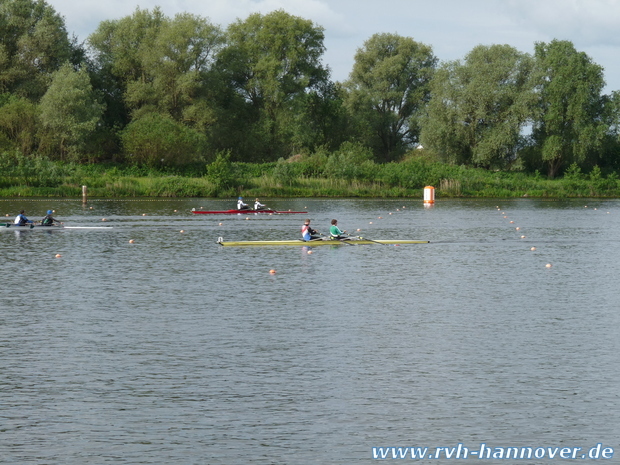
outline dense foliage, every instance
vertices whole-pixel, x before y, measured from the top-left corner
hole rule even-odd
[[[461,60],[440,63],[431,46],[397,34],[373,34],[358,51],[348,81],[334,82],[322,60],[325,51],[323,27],[281,10],[240,19],[224,29],[190,12],[167,18],[160,9],[136,9],[132,15],[102,22],[83,45],[68,34],[62,16],[44,0],[0,0],[0,160],[7,169],[0,182],[6,187],[21,182],[28,186],[53,187],[72,178],[81,165],[124,166],[203,178],[208,188],[189,187],[183,191],[226,195],[249,187],[258,178],[278,189],[304,189],[310,179],[349,183],[369,183],[392,192],[418,188],[424,183],[443,184],[445,192],[466,194],[473,183],[463,177],[465,167],[488,171],[492,179],[501,179],[501,172],[529,174],[532,179],[565,175],[575,181],[576,170],[613,183],[620,164],[620,94],[603,95],[603,69],[567,40],[535,44],[531,55],[508,45],[478,45]],[[261,175],[242,169],[246,162],[256,164]],[[421,168],[420,159],[432,160],[432,169]],[[159,193],[171,190],[159,184]],[[127,188],[127,196],[140,190]]]

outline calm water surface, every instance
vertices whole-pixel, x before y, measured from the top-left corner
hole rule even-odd
[[[0,201],[0,214],[13,218],[20,208],[37,220],[51,207],[67,226],[108,226],[112,229],[78,229],[59,231],[0,231],[3,265],[0,339],[0,464],[371,464],[373,446],[493,446],[561,446],[589,448],[599,443],[620,450],[620,290],[620,201],[440,201],[426,209],[421,201],[261,199],[276,209],[308,210],[314,227],[326,233],[331,218],[338,218],[341,228],[377,239],[406,238],[431,240],[431,244],[392,246],[323,246],[310,250],[303,247],[224,248],[215,243],[219,236],[227,240],[297,238],[305,215],[192,216],[191,208],[229,209],[235,201],[194,200],[91,201],[86,207],[75,201]],[[535,463],[560,463],[558,459]]]

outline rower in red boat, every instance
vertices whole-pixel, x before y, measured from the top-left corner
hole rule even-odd
[[[237,206],[237,210],[249,210],[249,205],[243,202],[243,198],[240,196],[238,197]]]
[[[254,206],[254,210],[257,211],[262,210],[266,210],[268,209],[265,204],[260,203],[259,199],[257,197],[255,200]]]

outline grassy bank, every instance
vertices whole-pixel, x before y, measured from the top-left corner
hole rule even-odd
[[[280,161],[276,163],[253,164],[227,163],[215,170],[202,166],[187,167],[182,170],[165,168],[143,168],[119,165],[81,165],[56,163],[38,159],[21,159],[5,164],[0,172],[0,197],[81,198],[82,186],[87,185],[89,197],[102,198],[153,197],[231,197],[239,195],[251,197],[331,197],[420,198],[425,185],[435,186],[437,197],[475,197],[498,198],[530,197],[549,198],[592,197],[620,198],[620,182],[615,172],[604,176],[597,167],[586,175],[573,165],[562,178],[550,180],[536,173],[499,172],[449,165],[418,158],[413,158],[400,163],[376,164],[371,162],[330,164],[324,160]]]

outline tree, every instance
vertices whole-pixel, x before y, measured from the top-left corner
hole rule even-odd
[[[0,95],[0,131],[10,143],[11,148],[17,148],[24,155],[29,155],[33,152],[36,142],[37,114],[38,110],[36,105],[25,98],[9,94]]]
[[[40,151],[64,159],[79,160],[84,156],[91,138],[98,128],[104,108],[102,104],[98,102],[91,85],[89,76],[84,69],[75,71],[71,65],[67,63],[59,70],[53,74],[52,83],[40,102]]]
[[[358,128],[360,141],[374,148],[384,161],[392,161],[417,142],[419,131],[416,115],[429,99],[429,84],[438,59],[433,55],[431,47],[417,42],[410,38],[392,34],[374,34],[356,54],[354,67],[347,85],[349,92],[347,104]]]
[[[553,178],[563,166],[582,163],[588,154],[596,153],[600,147],[607,129],[602,118],[602,101],[601,92],[604,86],[603,69],[592,61],[585,53],[576,51],[572,42],[554,40],[548,44],[540,42],[535,45],[537,106],[533,126],[532,139],[539,149],[543,161],[547,165],[549,178]]]
[[[62,64],[68,61],[75,63],[77,45],[69,39],[63,18],[48,4],[43,0],[0,0],[0,92],[9,92],[36,101],[44,94],[51,80],[52,73],[59,69]]]
[[[154,166],[181,166],[202,161],[205,144],[205,135],[165,115],[156,112],[152,112],[132,121],[121,133],[121,138],[125,155],[130,162],[137,165]]]
[[[307,92],[299,99],[293,113],[294,120],[290,122],[293,128],[292,145],[300,151],[313,152],[321,147],[330,151],[337,150],[340,145],[345,142],[350,134],[350,119],[344,103],[346,92],[340,83],[324,82],[318,86],[318,89]]]
[[[233,89],[239,100],[232,106],[238,113],[231,118],[238,124],[230,127],[231,132],[241,129],[256,140],[254,159],[275,160],[290,153],[293,132],[290,123],[295,102],[327,80],[328,72],[321,64],[320,60],[325,48],[323,44],[324,36],[322,28],[314,25],[309,21],[279,10],[266,15],[252,14],[244,21],[239,20],[228,27],[228,45],[220,55],[218,65],[226,78],[228,86]]]
[[[474,48],[465,58],[464,62],[455,61],[444,64],[436,74],[431,85],[432,95],[423,124],[422,135],[422,145],[440,154],[444,160],[454,163],[464,163],[488,168],[505,166],[515,159],[517,150],[521,140],[521,132],[529,118],[533,103],[532,80],[532,58],[507,45],[481,46]]]
[[[118,20],[102,22],[96,32],[89,37],[88,42],[95,59],[97,80],[104,91],[109,110],[105,120],[108,127],[122,128],[131,122],[156,112],[204,133],[215,123],[214,98],[215,89],[210,86],[212,69],[217,52],[223,45],[224,38],[221,30],[202,17],[185,13],[176,15],[173,19],[166,17],[158,7],[150,11],[137,8],[133,14]]]

